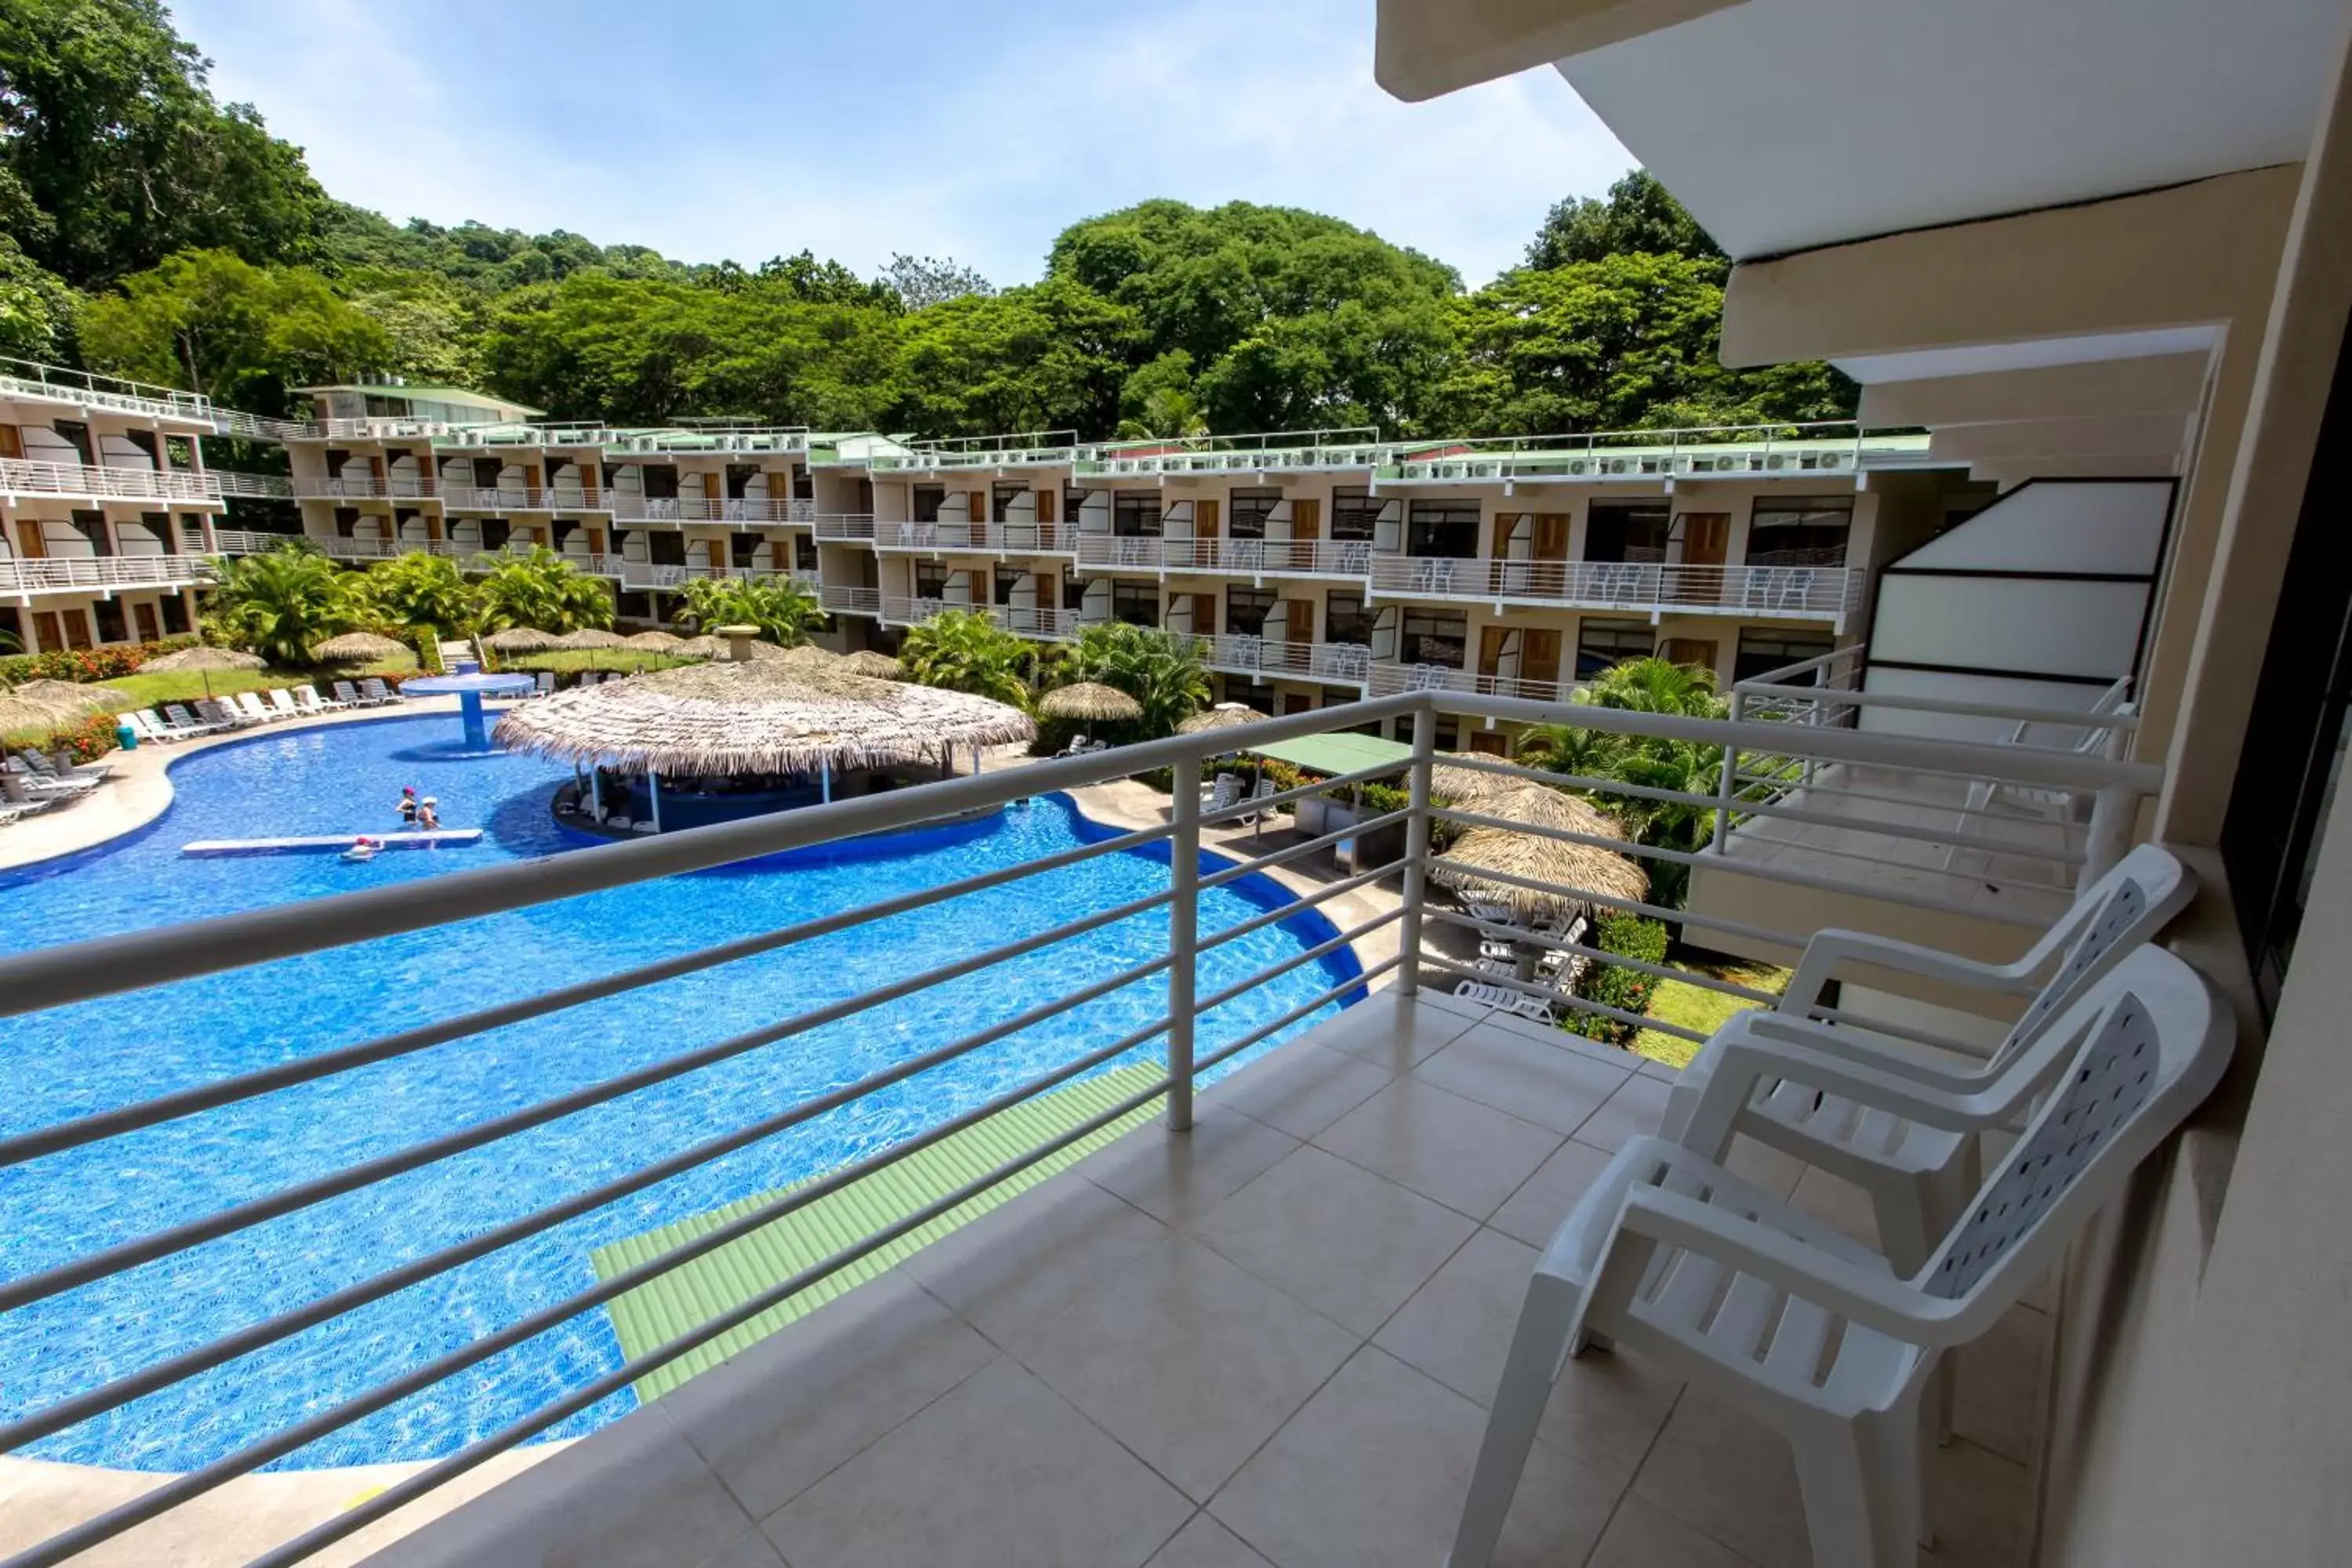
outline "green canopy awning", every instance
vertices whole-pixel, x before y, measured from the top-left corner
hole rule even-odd
[[[1283,762],[1311,772],[1335,776],[1386,765],[1401,770],[1410,764],[1412,748],[1407,743],[1356,733],[1343,732],[1312,736],[1247,749],[1250,753]]]

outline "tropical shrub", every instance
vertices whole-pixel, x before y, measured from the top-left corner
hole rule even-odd
[[[526,555],[482,556],[476,564],[488,564],[488,574],[475,589],[475,628],[479,632],[527,626],[559,635],[580,629],[610,627],[615,612],[612,593],[603,580],[588,575],[555,552],[538,545]]]
[[[1175,732],[1178,725],[1207,704],[1212,691],[1207,673],[1191,640],[1175,637],[1159,630],[1114,622],[1082,626],[1077,641],[1062,650],[1049,679],[1053,686],[1092,680],[1123,691],[1142,706],[1143,715],[1132,727],[1139,740],[1157,739]]]
[[[436,643],[443,633],[469,629],[478,613],[478,597],[474,587],[466,581],[454,559],[415,551],[374,564],[355,579],[352,592],[360,612],[377,624],[369,627],[414,643],[422,657],[426,643]]]
[[[816,596],[802,583],[787,578],[744,579],[689,578],[684,588],[685,606],[676,619],[677,629],[690,635],[710,632],[722,626],[743,625],[758,626],[763,638],[789,647],[804,642],[826,615]]]
[[[923,685],[971,693],[1027,709],[1031,699],[1024,671],[1034,665],[1036,653],[1033,647],[979,611],[947,610],[908,630],[902,640],[898,657],[908,679]]]
[[[1639,1016],[1645,1014],[1659,981],[1656,975],[1596,960],[1586,966],[1576,985],[1577,996]],[[1593,921],[1594,934],[1590,944],[1605,952],[1652,963],[1664,964],[1667,951],[1667,930],[1662,922],[1632,914],[1600,912]],[[1630,1042],[1639,1026],[1602,1014],[1572,1011],[1562,1026],[1583,1037],[1619,1045]]]
[[[192,636],[181,636],[147,643],[106,645],[86,648],[56,650],[0,659],[0,683],[13,685],[34,679],[56,679],[84,682],[110,679],[134,673],[147,660],[194,644],[198,639]]]
[[[312,663],[312,649],[319,641],[356,626],[363,612],[352,587],[356,580],[320,554],[297,548],[281,547],[266,552],[215,561],[217,582],[210,595],[211,619],[236,644],[278,665],[304,666]]]
[[[118,719],[110,714],[93,714],[83,720],[56,729],[37,738],[19,740],[18,744],[50,756],[61,752],[69,754],[75,763],[87,763],[119,748]]]

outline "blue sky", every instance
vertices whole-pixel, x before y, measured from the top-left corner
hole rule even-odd
[[[1552,200],[1601,192],[1633,160],[1553,71],[1537,71],[1418,106],[1391,100],[1371,80],[1371,0],[1199,0],[1199,4],[939,3],[803,5],[797,0],[573,0],[561,6],[530,0],[173,0],[179,29],[213,59],[215,93],[257,105],[275,132],[300,144],[331,192],[393,216],[581,232],[603,243],[640,242],[683,259],[757,261],[805,247],[871,273],[895,250],[957,257],[1002,284],[1034,279],[1054,234],[1074,220],[1160,195],[1205,204],[1240,198],[1327,211],[1455,265],[1474,287],[1513,262]]]

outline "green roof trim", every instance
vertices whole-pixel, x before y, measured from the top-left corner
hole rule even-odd
[[[1412,747],[1406,743],[1362,734],[1344,732],[1312,736],[1249,749],[1254,754],[1286,763],[1307,771],[1336,776],[1384,765],[1403,769],[1411,763]]]
[[[625,1357],[640,1356],[930,1204],[1005,1163],[1051,1141],[1161,1081],[1160,1068],[1134,1064],[1085,1079],[1009,1107],[623,1294],[606,1306]],[[1159,1114],[1161,1102],[1156,1098],[636,1382],[639,1400],[651,1401],[887,1269]],[[601,1281],[719,1227],[808,1183],[769,1191],[594,1249],[590,1261]]]
[[[305,394],[341,392],[437,402],[517,413],[529,416],[541,416],[545,411],[514,401],[502,399],[460,387],[436,384],[355,383],[333,384],[299,387],[293,390]]]

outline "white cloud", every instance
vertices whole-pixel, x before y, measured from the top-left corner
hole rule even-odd
[[[476,8],[473,22],[446,26],[410,9],[338,0],[261,8],[236,0],[181,0],[179,25],[216,60],[215,90],[257,102],[277,132],[302,144],[330,191],[393,216],[578,231],[604,242],[645,243],[688,259],[757,259],[805,247],[871,271],[894,250],[958,256],[1003,283],[1034,278],[1053,236],[1071,221],[1159,195],[1208,205],[1239,198],[1326,211],[1454,265],[1474,287],[1515,260],[1551,201],[1600,191],[1633,161],[1554,72],[1539,71],[1414,106],[1391,100],[1371,79],[1371,17],[1359,3],[1273,5],[1208,0],[1186,9],[1013,26],[992,9],[957,7],[898,24],[950,30],[951,49],[894,50],[887,38],[828,48],[781,6],[646,35],[642,9],[551,29],[549,16]]]

